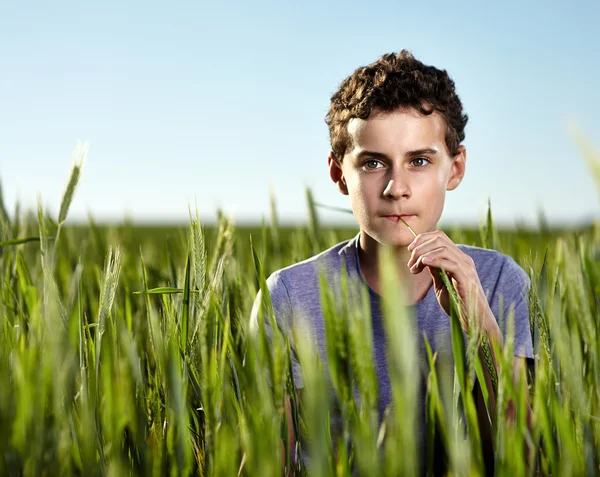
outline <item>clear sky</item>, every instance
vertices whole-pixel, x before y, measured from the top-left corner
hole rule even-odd
[[[589,139],[600,149],[600,34],[600,2],[431,2],[327,2],[323,1],[177,2],[128,1],[76,2],[35,2],[0,1],[0,177],[9,209],[19,199],[25,207],[35,207],[38,192],[47,208],[57,212],[77,140],[89,141],[89,153],[69,218],[85,220],[89,212],[100,221],[131,217],[138,222],[188,220],[188,204],[197,201],[201,219],[210,223],[219,207],[235,215],[237,222],[258,221],[269,215],[269,186],[274,188],[282,223],[306,219],[305,187],[310,185],[317,201],[349,209],[349,203],[330,180],[327,167],[328,133],[324,120],[331,96],[345,76],[385,54],[407,48],[421,61],[449,70],[470,120],[466,128],[467,174],[459,189],[448,193],[441,224],[479,223],[489,196],[497,222],[535,221],[541,208],[551,223],[574,223],[600,214],[598,195],[584,160],[567,132],[566,120],[575,119]],[[321,211],[326,221],[354,220],[344,214]]]

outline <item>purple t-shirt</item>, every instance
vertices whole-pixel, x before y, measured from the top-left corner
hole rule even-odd
[[[268,277],[267,282],[279,328],[285,332],[297,325],[310,331],[310,335],[322,361],[324,369],[328,369],[324,322],[320,300],[319,273],[325,273],[328,283],[334,292],[339,292],[339,279],[343,264],[347,271],[348,282],[367,287],[371,305],[374,359],[379,388],[379,415],[382,420],[384,409],[392,404],[392,398],[386,358],[386,338],[380,306],[380,296],[368,286],[360,269],[358,258],[359,233],[354,238],[340,243],[308,259],[277,271]],[[500,328],[506,341],[506,319],[510,308],[514,305],[514,355],[533,359],[533,348],[529,320],[527,297],[530,281],[525,271],[510,257],[496,251],[473,246],[457,244],[458,248],[470,256],[474,261],[479,278],[491,309],[497,320],[503,316]],[[433,351],[453,364],[450,319],[438,303],[433,284],[425,296],[412,306],[416,322],[415,331],[421,363],[427,364],[425,341],[421,337],[425,333]],[[421,414],[420,445],[422,452],[425,444],[424,409],[425,389],[425,377],[423,376],[421,386]],[[292,367],[296,388],[304,387],[301,369],[296,357],[292,351]],[[251,330],[256,330],[258,307],[261,298],[259,292],[253,307],[250,324]],[[503,311],[499,313],[499,296],[503,296]],[[332,416],[332,425],[337,425],[340,416]],[[270,337],[269,323],[265,318],[265,330]],[[290,343],[294,345],[293,338],[289,333]],[[463,332],[466,344],[467,335]]]

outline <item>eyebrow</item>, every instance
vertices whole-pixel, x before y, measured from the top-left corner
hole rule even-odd
[[[437,154],[438,150],[433,148],[424,148],[420,149],[414,150],[406,152],[406,155],[411,157],[426,154],[434,155]],[[386,154],[374,151],[362,150],[356,157],[360,159],[367,156],[371,157],[382,158],[386,159],[389,157]]]

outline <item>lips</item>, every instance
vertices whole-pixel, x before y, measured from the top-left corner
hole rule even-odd
[[[402,216],[394,215],[393,215],[384,216],[384,217],[395,222],[399,222],[400,221],[399,217],[406,221],[413,217],[415,215],[400,215]]]

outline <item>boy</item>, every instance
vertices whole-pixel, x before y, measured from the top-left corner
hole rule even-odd
[[[528,315],[527,298],[529,278],[513,259],[498,252],[454,243],[436,227],[442,213],[446,192],[457,188],[465,174],[466,150],[462,143],[467,119],[453,82],[445,71],[424,65],[404,49],[400,54],[386,54],[369,66],[359,68],[343,81],[332,98],[326,120],[329,127],[331,146],[328,162],[330,177],[342,194],[349,196],[352,211],[360,227],[358,235],[306,260],[273,273],[267,280],[278,325],[284,332],[300,323],[310,325],[315,343],[326,368],[326,350],[323,318],[320,305],[319,272],[323,267],[333,285],[343,266],[350,279],[359,281],[368,287],[371,304],[375,368],[378,374],[380,417],[391,402],[391,392],[385,357],[385,337],[380,304],[382,290],[378,268],[378,252],[383,245],[391,247],[406,299],[413,308],[419,336],[427,335],[434,351],[447,352],[450,341],[449,296],[438,273],[444,267],[464,306],[478,310],[476,317],[480,331],[502,346],[507,327],[500,329],[498,317],[507,316],[510,305],[514,305],[515,381],[524,367],[526,358],[534,358]],[[292,361],[296,388],[303,388],[302,372],[294,355]],[[260,293],[252,312],[251,327],[256,330]],[[483,401],[478,393],[478,413],[483,422]],[[421,429],[420,444],[424,456],[425,429]],[[514,419],[514,403],[509,403],[508,418]],[[418,235],[414,237],[399,217],[405,220]],[[461,316],[461,325],[466,332],[469,323]],[[418,348],[423,357],[425,346],[421,339]],[[499,295],[504,299],[503,309],[499,310]],[[484,441],[484,452],[493,452]],[[421,399],[425,397],[423,377]],[[532,415],[527,402],[529,424]]]

